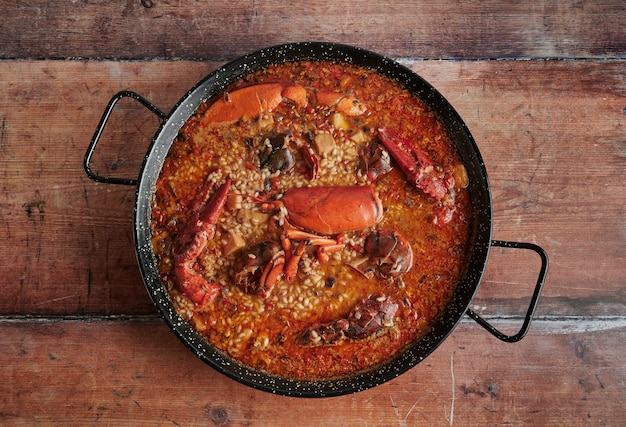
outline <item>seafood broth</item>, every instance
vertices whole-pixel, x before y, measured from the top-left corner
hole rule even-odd
[[[302,61],[275,65],[249,75],[232,85],[217,99],[203,103],[181,129],[168,154],[156,184],[151,211],[152,242],[159,271],[177,311],[218,350],[250,368],[285,378],[309,380],[334,379],[369,370],[385,363],[424,335],[445,307],[464,271],[469,236],[470,206],[467,175],[457,150],[438,119],[420,100],[392,80],[373,71],[342,63]]]

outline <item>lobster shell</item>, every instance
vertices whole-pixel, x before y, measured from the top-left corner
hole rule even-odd
[[[330,235],[350,231],[364,229],[373,225],[380,221],[383,216],[383,209],[381,201],[370,186],[354,186],[332,187],[321,186],[317,187],[305,187],[288,189],[281,200],[288,212],[289,220],[291,224],[309,231],[326,235]]]

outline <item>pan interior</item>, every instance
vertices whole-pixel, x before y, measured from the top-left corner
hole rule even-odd
[[[342,395],[360,391],[386,382],[413,367],[434,351],[456,326],[467,309],[479,285],[487,260],[491,238],[491,207],[490,192],[485,167],[475,142],[464,122],[453,108],[437,90],[411,70],[387,58],[362,49],[338,44],[309,42],[289,44],[267,48],[245,56],[223,66],[209,75],[188,92],[174,108],[157,132],[146,156],[141,170],[134,211],[136,253],[146,288],[155,305],[177,336],[200,358],[208,364],[231,378],[258,389],[278,394],[303,397],[318,397]],[[464,274],[445,310],[426,335],[407,350],[379,368],[342,379],[317,381],[297,381],[272,376],[245,367],[217,351],[182,318],[177,314],[159,275],[151,243],[150,226],[150,204],[155,184],[169,149],[182,126],[202,102],[214,96],[235,81],[248,74],[277,63],[302,60],[320,60],[342,62],[372,69],[395,80],[416,95],[437,114],[454,141],[466,167],[470,184],[472,218],[470,248]]]

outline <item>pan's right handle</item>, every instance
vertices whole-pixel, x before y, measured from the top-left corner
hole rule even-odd
[[[548,267],[548,258],[546,252],[539,246],[531,243],[521,242],[516,242],[493,240],[490,245],[508,248],[532,250],[540,256],[541,262],[541,266],[533,294],[522,326],[516,334],[512,335],[507,335],[501,332],[479,315],[470,309],[465,312],[469,316],[493,335],[502,341],[510,343],[520,341],[526,335],[531,323],[547,273]]]
[[[89,178],[97,182],[112,184],[118,184],[136,186],[138,182],[137,179],[129,179],[103,176],[96,173],[91,169],[91,160],[97,144],[102,134],[108,120],[117,102],[124,98],[129,98],[133,99],[141,104],[153,113],[158,116],[161,121],[166,120],[166,115],[151,103],[140,95],[131,91],[121,91],[112,97],[107,106],[98,125],[85,155],[83,164],[85,172]]]

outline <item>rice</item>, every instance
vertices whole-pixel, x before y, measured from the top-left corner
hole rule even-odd
[[[228,125],[206,127],[199,125],[208,104],[203,104],[181,132],[171,148],[158,181],[153,202],[152,240],[160,271],[175,308],[215,347],[244,364],[281,376],[301,378],[319,378],[342,375],[345,369],[357,371],[373,367],[409,344],[427,330],[429,319],[436,317],[453,291],[464,259],[467,227],[460,214],[450,226],[458,231],[441,233],[430,221],[436,205],[430,199],[409,186],[401,172],[394,170],[382,180],[373,180],[362,170],[359,150],[376,140],[376,128],[382,124],[422,122],[424,135],[444,132],[421,103],[385,78],[367,70],[343,65],[340,71],[335,64],[293,63],[251,76],[243,84],[299,78],[320,91],[326,83],[334,92],[340,86],[369,106],[379,102],[391,110],[372,108],[359,117],[338,117],[332,108],[300,109],[290,102],[283,102],[275,110]],[[307,247],[298,265],[296,277],[290,281],[281,274],[267,296],[263,297],[237,284],[233,278],[240,271],[241,257],[247,262],[258,262],[258,254],[245,251],[263,241],[281,242],[290,214],[281,203],[285,189],[312,186],[370,186],[383,201],[385,211],[382,222],[363,229],[325,237],[342,239],[343,249],[326,253],[327,259],[318,258],[315,247]],[[218,297],[205,307],[198,307],[174,282],[174,250],[199,188],[207,181],[219,186],[227,180],[232,180],[229,196],[237,198],[228,202],[215,226],[215,234],[192,265],[193,272],[220,289]],[[384,326],[395,331],[367,340],[327,348],[322,352],[297,344],[303,333],[319,324],[346,317],[363,298],[380,294],[383,299],[406,300],[410,303],[392,323],[388,318]],[[409,271],[402,280],[389,281],[368,278],[354,268],[367,258],[363,252],[365,237],[372,230],[392,226],[411,238],[419,265],[422,272]],[[287,173],[264,166],[261,153],[273,148],[268,139],[284,134],[295,161],[294,169]],[[318,170],[314,177],[303,150],[320,133],[332,137],[332,149],[316,153]],[[437,158],[451,168],[459,161],[448,136],[424,138],[439,142]],[[459,189],[457,212],[467,212],[468,194]],[[231,234],[246,243],[230,252]],[[451,248],[457,256],[443,262],[437,257]],[[371,354],[367,359],[346,356],[346,352]],[[312,339],[318,345],[322,339],[313,329]],[[343,200],[336,200],[337,211],[342,210]],[[314,353],[316,364],[307,363]],[[402,111],[405,117],[388,111]],[[428,277],[417,285],[420,276]],[[427,307],[421,301],[431,301]]]

